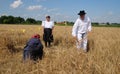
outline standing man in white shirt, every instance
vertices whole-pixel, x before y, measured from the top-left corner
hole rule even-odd
[[[46,48],[47,47],[50,47],[51,46],[51,42],[53,42],[53,32],[54,26],[54,22],[50,20],[51,17],[50,16],[46,16],[46,21],[42,21],[42,25],[44,33],[43,35],[43,39],[45,43]]]
[[[90,18],[86,16],[86,12],[84,11],[85,10],[81,11],[77,14],[80,16],[76,21],[73,27],[72,32],[72,36],[75,38],[77,46],[77,49],[83,48],[86,53],[87,51],[87,41],[88,43],[87,37],[89,33],[90,31],[91,33],[92,25],[91,27],[91,22]]]

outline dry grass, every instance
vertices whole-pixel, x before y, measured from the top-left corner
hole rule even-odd
[[[88,53],[84,53],[81,51],[76,50],[74,40],[72,39],[71,32],[71,28],[73,27],[64,27],[56,26],[54,32],[55,42],[54,42],[52,47],[48,49],[49,48],[46,48],[44,49],[45,53],[44,59],[40,61],[36,64],[31,63],[33,62],[23,63],[22,62],[22,56],[23,48],[27,40],[34,34],[38,33],[42,35],[41,28],[38,28],[41,26],[10,26],[6,25],[2,26],[1,24],[0,29],[0,74],[120,74],[120,28],[93,28],[93,32],[89,35],[89,51]],[[11,53],[12,51],[12,55]]]

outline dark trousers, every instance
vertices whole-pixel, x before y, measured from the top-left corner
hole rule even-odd
[[[44,28],[44,32],[43,39],[45,43],[46,48],[47,47],[51,46],[51,42],[50,38],[52,34],[52,29],[48,28]]]

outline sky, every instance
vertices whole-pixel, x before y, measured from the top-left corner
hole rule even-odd
[[[50,15],[52,19],[52,20],[57,21],[73,21],[73,22],[80,16],[76,15],[78,14],[80,10],[85,10],[87,14],[86,16],[90,17],[92,22],[98,22],[103,23],[107,22],[114,23],[120,23],[120,0],[0,0],[0,16],[4,15],[8,15],[19,16],[26,18],[35,18],[37,20],[45,20],[45,16]]]

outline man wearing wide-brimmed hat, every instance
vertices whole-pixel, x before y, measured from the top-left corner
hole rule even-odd
[[[77,47],[78,49],[83,48],[86,53],[87,51],[87,41],[88,43],[87,36],[89,32],[90,32],[92,28],[91,27],[91,22],[90,18],[86,16],[86,12],[84,10],[82,11],[81,11],[77,14],[81,16],[76,20],[76,21],[73,27],[72,31],[72,35],[76,40]]]

